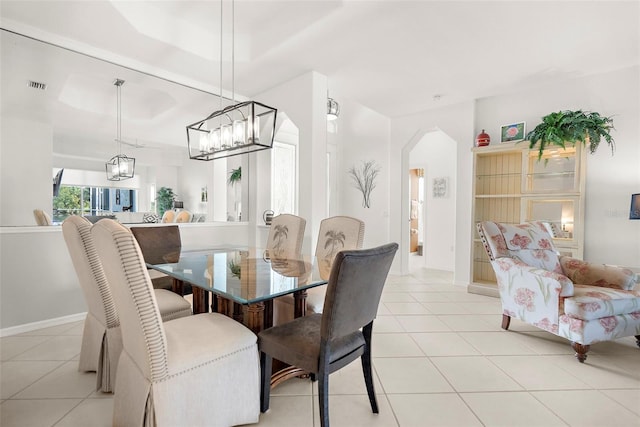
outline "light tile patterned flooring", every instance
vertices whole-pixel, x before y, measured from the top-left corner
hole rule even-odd
[[[567,341],[514,320],[509,332],[500,329],[500,305],[497,299],[467,293],[465,288],[452,285],[451,273],[423,269],[409,276],[389,276],[374,328],[374,374],[380,412],[377,416],[370,412],[359,361],[330,376],[330,416],[333,427],[412,426],[640,426],[640,351],[632,337],[592,346],[586,364],[578,364]],[[112,395],[95,392],[95,373],[78,373],[77,364],[83,323],[72,323],[13,336],[1,338],[0,426],[4,427],[21,426],[91,427],[111,425]],[[295,379],[273,389],[270,411],[260,416],[259,426],[320,426],[317,408],[317,387],[306,380]]]

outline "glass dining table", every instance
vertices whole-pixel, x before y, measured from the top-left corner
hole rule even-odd
[[[302,255],[291,258],[270,258],[268,251],[257,248],[216,248],[200,250],[182,250],[178,261],[174,263],[158,264],[147,264],[147,267],[172,277],[175,289],[179,289],[184,282],[191,284],[193,292],[193,308],[195,314],[209,311],[209,295],[211,295],[211,311],[225,314],[244,324],[256,333],[271,326],[273,322],[273,298],[293,293],[294,301],[294,315],[297,317],[305,315],[307,289],[327,284],[329,273],[326,268],[319,268],[314,256]]]

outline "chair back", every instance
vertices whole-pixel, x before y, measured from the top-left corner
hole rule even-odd
[[[486,221],[477,224],[478,231],[488,256],[492,261],[502,257],[514,258],[530,266],[550,271],[561,272],[558,254],[553,244],[552,239],[543,222],[537,221],[513,225],[509,224]]]
[[[175,221],[176,213],[174,210],[170,209],[171,210],[166,210],[163,214],[161,221],[163,223],[172,223]]]
[[[166,339],[154,291],[139,247],[133,235],[127,228],[112,220],[106,219],[95,224],[91,230],[102,265],[109,284],[120,319],[124,349],[144,376],[151,381],[158,381],[166,378],[168,373]]]
[[[153,264],[176,263],[179,259],[181,248],[181,239],[179,227],[176,225],[160,226],[130,227],[131,232],[137,241],[146,263]]]
[[[318,260],[326,260],[332,263],[335,256],[340,250],[345,250],[358,249],[362,248],[364,236],[364,230],[365,226],[364,222],[358,219],[346,216],[335,216],[321,220],[315,255]]]
[[[275,258],[284,258],[295,257],[301,253],[306,223],[305,219],[295,215],[289,214],[281,214],[273,218],[269,231],[266,248],[269,252],[269,256]]]
[[[188,223],[192,221],[192,217],[193,217],[192,213],[186,210],[182,210],[177,213],[174,222],[179,223]]]
[[[44,211],[40,209],[34,209],[33,212],[36,222],[38,226],[47,226],[52,225],[52,221],[50,216]]]
[[[98,256],[91,232],[92,224],[84,218],[76,215],[71,215],[62,223],[62,231],[67,247],[90,313],[109,329],[119,326],[118,316],[108,283]]]
[[[376,316],[381,295],[389,270],[398,247],[398,243],[390,243],[376,248],[356,250],[348,250],[339,252],[335,258],[327,288],[323,310],[321,330],[321,338],[329,342],[354,332],[372,322]]]

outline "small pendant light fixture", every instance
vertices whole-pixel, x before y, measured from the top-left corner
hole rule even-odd
[[[125,81],[121,79],[115,78],[114,85],[116,86],[117,100],[117,136],[116,141],[119,154],[113,157],[105,164],[107,179],[111,181],[117,181],[134,178],[135,159],[122,154],[121,147],[122,143],[121,134],[121,88]]]
[[[220,105],[219,110],[212,113],[204,119],[187,126],[187,140],[190,159],[208,161],[272,148],[275,130],[277,110],[276,109],[255,101],[248,101],[235,104],[235,86],[234,63],[235,51],[234,30],[235,12],[234,1],[231,2],[232,10],[232,56],[231,60],[232,68],[232,105],[222,108],[222,76],[223,0],[220,1]]]

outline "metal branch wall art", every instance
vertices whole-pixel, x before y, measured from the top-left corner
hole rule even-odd
[[[353,186],[361,191],[363,198],[363,207],[370,208],[370,197],[372,190],[377,186],[375,182],[381,168],[373,161],[366,161],[368,162],[363,162],[360,168],[356,168],[355,166],[351,167],[348,172],[353,182]]]

